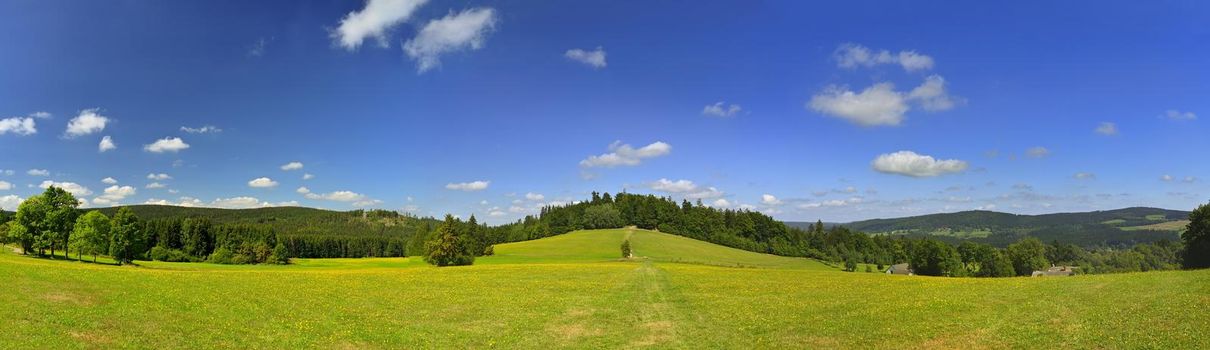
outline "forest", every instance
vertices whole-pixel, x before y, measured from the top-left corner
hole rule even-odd
[[[1081,246],[1056,240],[1046,243],[1034,237],[1024,237],[1001,248],[973,241],[948,242],[928,237],[869,235],[838,225],[811,224],[804,228],[793,227],[756,211],[713,208],[701,203],[643,194],[593,192],[590,200],[542,208],[540,213],[504,225],[490,226],[479,223],[472,214],[466,221],[449,216],[442,220],[416,217],[385,210],[337,212],[304,208],[269,208],[238,210],[152,206],[132,206],[86,211],[78,209],[72,195],[54,186],[24,202],[15,214],[0,213],[0,238],[20,245],[25,253],[73,249],[77,254],[109,254],[122,257],[168,261],[202,261],[231,264],[288,262],[289,258],[379,257],[419,256],[446,264],[469,264],[475,256],[490,255],[495,244],[537,239],[578,230],[633,227],[668,233],[755,252],[817,259],[854,272],[861,263],[881,270],[891,264],[910,263],[917,275],[994,277],[1027,275],[1054,265],[1076,266],[1080,273],[1108,273],[1175,269],[1181,267],[1184,245],[1179,241],[1162,240],[1131,245]],[[439,242],[459,253],[448,259],[431,259]]]

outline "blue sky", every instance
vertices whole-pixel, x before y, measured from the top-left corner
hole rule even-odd
[[[1188,210],[1210,196],[1209,128],[1210,108],[1210,7],[1198,1],[969,3],[608,1],[578,2],[376,0],[303,2],[185,1],[6,1],[0,7],[0,179],[0,207],[8,209],[52,182],[73,190],[91,207],[147,203],[226,207],[297,205],[343,210],[366,207],[406,211],[425,216],[449,212],[501,224],[535,212],[540,205],[584,199],[590,191],[653,193],[700,200],[709,205],[765,211],[778,219],[841,221],[977,209],[1032,213],[1152,206]],[[105,136],[115,147],[101,151]]]

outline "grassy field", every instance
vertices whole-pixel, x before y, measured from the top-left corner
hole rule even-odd
[[[1176,220],[1174,221],[1170,221],[1147,225],[1126,227],[1120,227],[1120,229],[1125,231],[1142,230],[1174,231],[1183,232],[1186,227],[1190,222],[1189,220]]]
[[[482,258],[470,267],[433,268],[416,259],[301,259],[291,266],[220,266],[211,264],[140,262],[141,267],[122,267],[0,254],[0,348],[396,348],[1086,348],[1210,348],[1210,270],[1079,276],[1068,278],[957,279],[842,272],[814,261],[745,252],[670,235],[638,230],[583,231],[529,242],[498,245],[494,257]],[[618,259],[621,240],[630,238],[637,259]]]

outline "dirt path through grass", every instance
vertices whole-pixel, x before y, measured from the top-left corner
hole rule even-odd
[[[634,348],[667,347],[676,347],[681,341],[678,332],[679,321],[683,314],[671,294],[667,277],[667,272],[655,266],[651,261],[647,260],[642,262],[639,268],[635,269],[636,275],[635,295],[633,301],[638,305],[637,321],[635,325],[635,330],[639,335],[635,337],[629,345]]]

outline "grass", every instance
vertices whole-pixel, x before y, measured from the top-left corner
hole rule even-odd
[[[1119,229],[1126,231],[1145,230],[1172,231],[1183,232],[1190,221],[1188,220],[1175,220],[1147,225],[1126,227],[1120,227]]]
[[[478,259],[473,267],[434,268],[414,258],[372,259],[301,259],[291,266],[224,266],[199,263],[140,262],[140,267],[107,265],[0,254],[0,348],[479,348],[1191,348],[1210,348],[1210,270],[1157,272],[1053,278],[965,279],[841,272],[815,261],[756,254],[650,231],[601,230],[579,232],[527,242],[497,245],[496,256]],[[619,259],[621,241],[629,236],[637,259]]]

